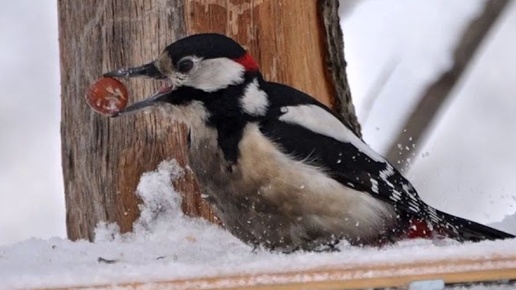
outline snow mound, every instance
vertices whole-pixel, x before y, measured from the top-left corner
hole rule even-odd
[[[120,234],[118,225],[102,223],[97,226],[95,242],[80,241],[74,242],[65,239],[55,238],[47,240],[31,239],[12,245],[0,247],[0,289],[24,288],[42,288],[102,285],[137,281],[146,282],[244,274],[284,272],[322,267],[369,265],[380,263],[384,264],[451,259],[516,255],[516,240],[461,244],[451,241],[443,241],[437,244],[427,240],[416,240],[401,242],[396,245],[382,248],[364,248],[352,247],[343,243],[340,247],[341,251],[333,253],[307,253],[301,252],[287,255],[258,249],[254,250],[241,242],[222,228],[198,218],[191,218],[181,213],[181,195],[174,190],[171,182],[184,173],[174,160],[161,163],[156,171],[143,174],[136,193],[142,198],[141,217],[135,224],[134,233]]]

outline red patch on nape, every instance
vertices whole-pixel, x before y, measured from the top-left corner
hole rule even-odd
[[[259,70],[259,66],[258,65],[252,56],[248,53],[247,53],[242,56],[242,57],[234,59],[234,61],[240,64],[244,67],[246,71],[257,71]]]
[[[415,218],[411,218],[409,222],[409,229],[407,233],[407,238],[411,239],[418,238],[431,238],[433,235],[433,231],[429,227],[426,221],[419,219]]]

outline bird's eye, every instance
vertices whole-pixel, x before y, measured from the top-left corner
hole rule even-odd
[[[192,69],[194,64],[192,60],[188,59],[184,59],[178,62],[180,63],[177,64],[177,68],[180,73],[187,73]]]

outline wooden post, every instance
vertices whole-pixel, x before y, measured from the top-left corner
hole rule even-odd
[[[98,221],[116,222],[123,233],[132,230],[132,223],[139,217],[138,200],[134,194],[141,173],[155,169],[162,160],[175,158],[182,166],[187,164],[185,149],[185,131],[183,125],[170,122],[157,110],[152,114],[136,114],[130,118],[110,119],[91,112],[84,100],[86,88],[105,72],[116,68],[141,64],[151,61],[171,42],[186,35],[203,32],[219,32],[234,38],[246,47],[259,62],[265,78],[291,85],[312,95],[340,112],[356,131],[360,131],[354,112],[345,75],[345,66],[338,27],[337,1],[327,0],[183,0],[179,1],[113,0],[58,0],[61,62],[62,108],[62,157],[65,186],[68,237],[72,239],[93,238],[93,231]],[[184,196],[184,209],[187,214],[201,216],[214,221],[213,212],[201,199],[193,174],[189,172],[174,185]],[[157,90],[157,83],[149,80],[126,81],[130,94],[130,103]]]

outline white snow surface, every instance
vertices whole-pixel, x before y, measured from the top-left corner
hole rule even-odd
[[[283,272],[321,267],[387,263],[440,260],[446,258],[454,259],[516,254],[516,240],[462,244],[452,241],[412,240],[381,248],[366,248],[352,247],[343,243],[339,246],[341,251],[332,253],[311,253],[301,252],[292,254],[272,253],[262,249],[255,250],[241,242],[219,226],[211,224],[201,219],[184,216],[181,211],[181,198],[171,185],[171,181],[184,173],[174,160],[162,163],[155,172],[143,174],[137,190],[143,201],[141,218],[136,222],[134,233],[120,234],[115,224],[98,224],[95,243],[80,241],[74,242],[60,238],[53,238],[48,240],[32,239],[0,248],[0,289],[105,285],[136,281],[145,282],[243,274]]]

